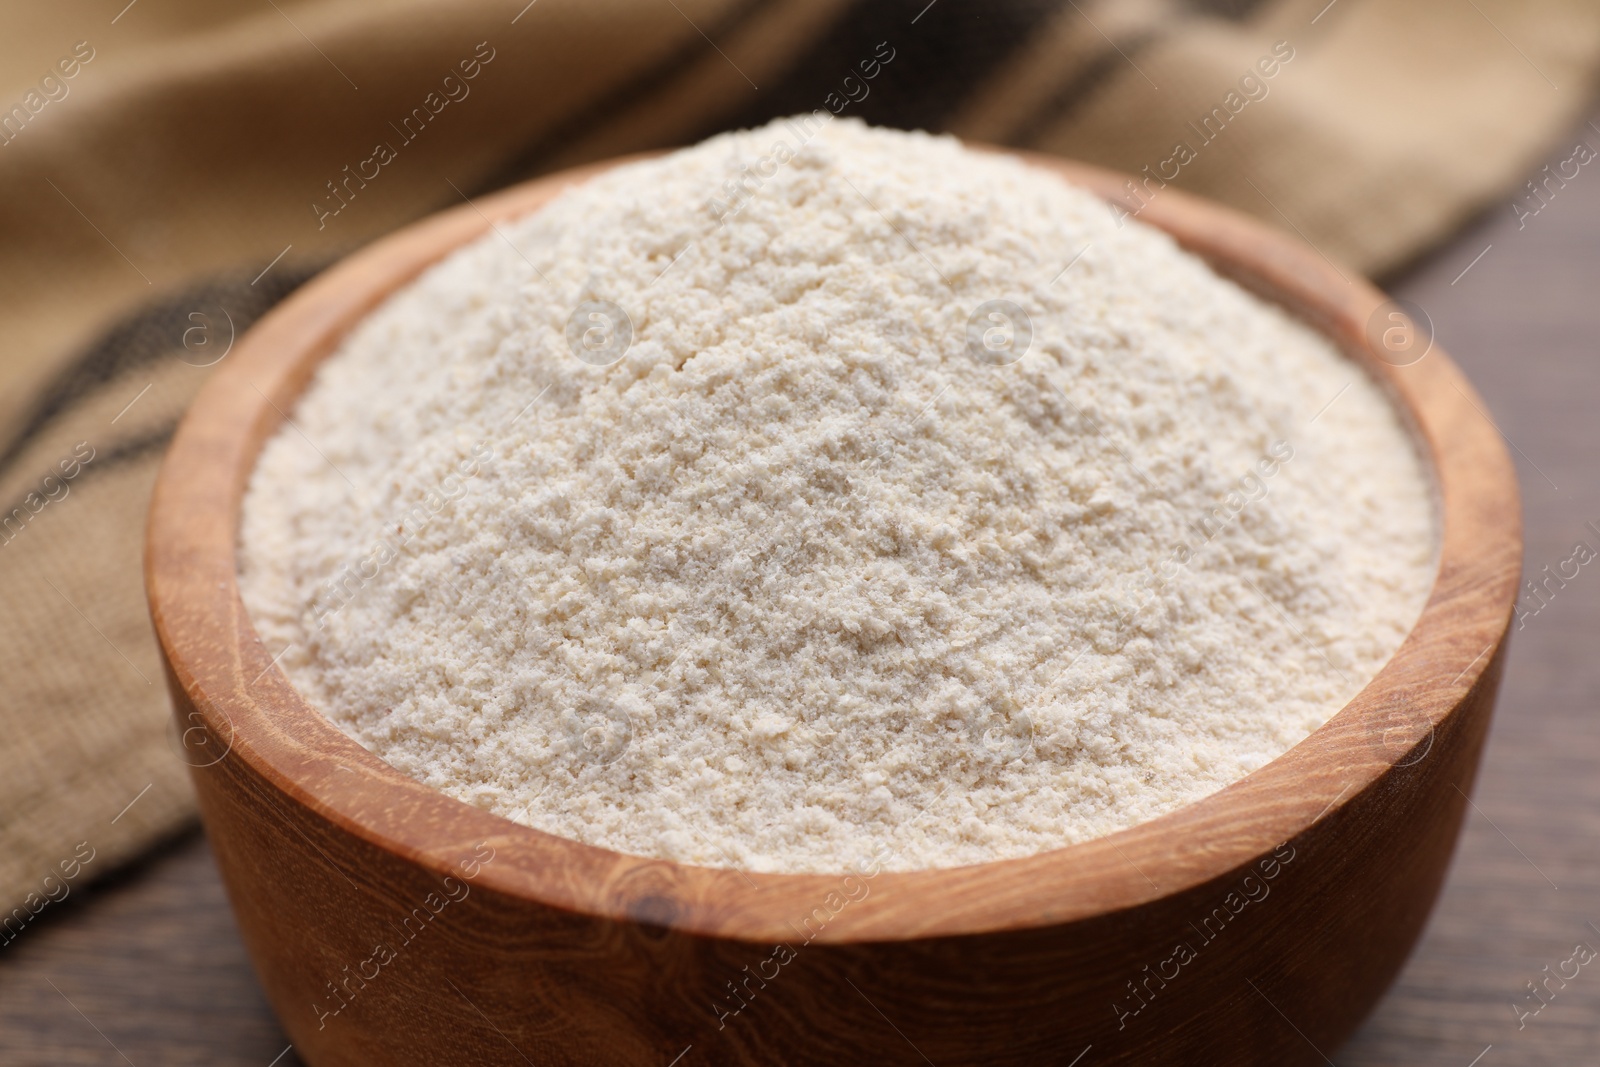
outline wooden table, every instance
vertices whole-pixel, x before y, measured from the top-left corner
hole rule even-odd
[[[1581,942],[1600,953],[1600,719],[1589,702],[1600,699],[1600,560],[1563,586],[1514,634],[1499,713],[1454,868],[1426,935],[1397,984],[1352,1043],[1337,1055],[1340,1067],[1564,1067],[1600,1063],[1600,956],[1562,987],[1553,979],[1535,1016],[1527,984],[1557,970]],[[299,1063],[255,984],[203,836],[193,831],[87,893],[74,893],[0,960],[0,1061],[6,1064],[285,1067]],[[1586,168],[1545,209],[1520,224],[1504,202],[1390,288],[1426,309],[1443,344],[1476,382],[1517,457],[1524,492],[1529,576],[1568,558],[1579,539],[1600,550],[1600,489],[1587,481],[1600,450],[1600,287],[1600,169]],[[1569,139],[1550,158],[1569,157]]]

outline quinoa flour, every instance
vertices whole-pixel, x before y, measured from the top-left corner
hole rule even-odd
[[[402,771],[456,798],[542,830],[633,854],[766,871],[840,871],[876,855],[887,870],[957,865],[1018,856],[1114,832],[1201,798],[1277,757],[1338,711],[1381,667],[1416,620],[1435,573],[1432,491],[1412,442],[1381,390],[1314,331],[1220,277],[1165,237],[1049,174],[941,138],[805,117],[612,170],[451,255],[368,316],[321,367],[285,427],[264,447],[243,508],[239,580],[256,628],[293,684],[347,733]]]

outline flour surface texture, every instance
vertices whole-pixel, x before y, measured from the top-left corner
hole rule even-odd
[[[1206,796],[1282,754],[1339,710],[1391,656],[1419,614],[1435,572],[1432,489],[1411,439],[1382,391],[1315,332],[1215,274],[1163,235],[1044,172],[940,138],[807,118],[732,135],[607,173],[453,254],[370,314],[327,361],[259,461],[244,504],[239,577],[255,626],[293,684],[343,730],[403,772],[468,803],[558,835],[630,853],[763,871],[841,871],[871,860],[890,870],[959,865],[1028,854],[1120,830]]]

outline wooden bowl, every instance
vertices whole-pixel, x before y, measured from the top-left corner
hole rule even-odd
[[[1442,527],[1441,566],[1423,614],[1395,656],[1342,712],[1276,761],[1204,800],[1110,837],[1014,860],[910,873],[756,874],[628,856],[525,828],[457,801],[404,776],[341,732],[297,694],[253,629],[235,583],[240,499],[263,441],[277,429],[318,363],[373,306],[445,254],[603,168],[593,167],[542,179],[433,217],[380,241],[309,283],[254,328],[199,396],[175,438],[153,497],[147,552],[147,590],[205,823],[259,978],[301,1057],[316,1067],[383,1064],[1083,1064],[1321,1064],[1353,1030],[1390,983],[1424,924],[1452,852],[1491,713],[1519,576],[1522,538],[1514,470],[1480,399],[1440,349],[1405,367],[1379,357],[1367,335],[1385,297],[1303,245],[1242,216],[1168,189],[1141,214],[1231,277],[1319,326],[1398,397],[1432,466]],[[1030,161],[1110,198],[1123,188],[1124,176],[1050,158]]]

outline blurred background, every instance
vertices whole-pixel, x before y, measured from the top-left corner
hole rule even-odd
[[[240,331],[327,263],[406,222],[532,175],[620,153],[675,145],[774,116],[815,110],[1069,156],[1137,174],[1127,211],[1170,186],[1215,198],[1291,231],[1343,268],[1366,273],[1415,306],[1478,387],[1519,464],[1527,526],[1526,594],[1519,606],[1498,718],[1445,895],[1408,969],[1338,1062],[1347,1065],[1565,1065],[1600,1062],[1600,975],[1586,971],[1535,1003],[1529,986],[1600,938],[1600,727],[1591,709],[1600,690],[1600,580],[1566,561],[1600,551],[1600,495],[1590,474],[1600,449],[1597,276],[1600,272],[1600,3],[1589,0],[597,0],[62,0],[0,4],[0,611],[0,1063],[289,1065],[298,1062],[258,991],[194,813],[185,764],[195,758],[171,719],[139,574],[144,513],[158,461],[180,415]]]

